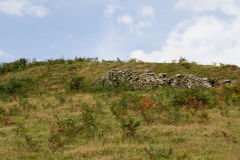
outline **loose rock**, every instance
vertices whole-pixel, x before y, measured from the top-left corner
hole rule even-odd
[[[187,89],[198,87],[208,88],[212,88],[218,85],[219,85],[218,80],[217,79],[213,80],[207,77],[201,78],[196,77],[191,75],[178,74],[175,76],[167,77],[167,74],[165,73],[156,74],[151,71],[139,72],[134,71],[130,70],[113,70],[108,73],[97,79],[95,83],[99,85],[110,86],[119,86],[123,85],[135,88],[136,89],[151,89],[165,87],[169,86],[179,88],[189,88]],[[229,83],[229,81],[224,81],[225,83]]]

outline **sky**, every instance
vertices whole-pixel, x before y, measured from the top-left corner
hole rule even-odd
[[[147,62],[170,62],[184,56],[187,60],[196,62],[200,64],[210,64],[219,63],[240,65],[240,0],[66,0],[0,0],[0,62],[9,62],[21,58],[43,60],[60,58],[71,59],[77,57],[99,57],[99,59],[113,60],[119,58],[123,60],[128,60],[132,58]]]

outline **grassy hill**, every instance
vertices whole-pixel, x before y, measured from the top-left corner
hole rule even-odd
[[[214,89],[206,89],[200,88],[190,89],[162,88],[154,90],[133,90],[129,88],[108,88],[92,84],[97,78],[114,69],[130,69],[138,71],[152,70],[156,73],[166,73],[173,75],[180,73],[194,75],[198,77],[205,77],[223,79],[229,79],[240,82],[240,67],[222,64],[218,66],[206,65],[199,65],[195,63],[190,63],[183,59],[176,63],[145,63],[132,60],[128,62],[116,61],[104,61],[99,63],[97,59],[83,58],[77,58],[73,60],[66,60],[62,59],[28,63],[24,58],[15,62],[1,65],[0,72],[0,159],[84,159],[134,160],[138,159],[147,160],[170,159],[231,160],[240,159],[239,151],[240,147],[240,84],[225,86],[220,86]]]

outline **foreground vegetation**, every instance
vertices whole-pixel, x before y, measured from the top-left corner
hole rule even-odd
[[[51,60],[44,62],[35,62],[29,63],[25,58],[12,63],[4,64],[0,68],[0,159],[109,159],[114,160],[127,159],[131,160],[140,159],[145,160],[174,159],[178,160],[185,159],[208,160],[240,160],[240,85],[220,86],[210,90],[199,88],[189,90],[185,89],[163,88],[156,90],[132,90],[131,88],[121,87],[106,88],[102,86],[95,86],[92,82],[98,77],[113,69],[132,69],[140,71],[151,70],[157,73],[163,72],[173,75],[178,73],[191,74],[197,76],[240,81],[240,68],[232,65],[206,66],[190,63],[183,59],[176,63],[167,63],[157,64],[138,62],[132,60],[128,62],[116,61],[104,61],[99,63],[97,59],[77,58],[73,60]]]

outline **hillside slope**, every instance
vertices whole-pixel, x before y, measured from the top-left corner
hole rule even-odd
[[[99,62],[95,59],[84,59],[80,58],[73,60],[51,60],[44,62],[27,63],[23,60],[1,66],[0,71],[0,158],[5,159],[108,159],[133,159],[153,160],[162,159],[223,159],[236,160],[240,159],[239,151],[240,147],[240,89],[239,82],[234,85],[222,86],[212,89],[196,88],[192,89],[174,88],[169,87],[152,90],[136,90],[126,87],[110,87],[96,86],[93,82],[99,77],[114,69],[119,70],[130,69],[138,71],[151,70],[156,73],[166,73],[170,75],[183,74],[189,74],[198,77],[205,77],[222,79],[228,79],[240,82],[240,68],[233,65],[209,66],[190,63],[184,60],[177,63],[145,63],[132,60],[128,62],[114,61]]]

